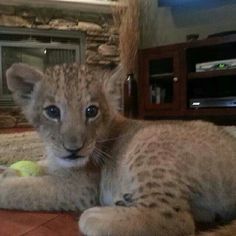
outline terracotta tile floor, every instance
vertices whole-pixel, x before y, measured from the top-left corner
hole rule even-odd
[[[30,212],[14,211],[0,210],[0,236],[81,236],[78,229],[78,223],[77,225],[78,218],[75,214],[69,213],[59,213],[37,212]]]

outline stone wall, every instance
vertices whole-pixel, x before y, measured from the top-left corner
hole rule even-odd
[[[34,9],[32,8],[23,7],[1,6],[0,4],[0,26],[15,27],[22,27],[40,29],[72,30],[85,32],[86,36],[85,49],[85,59],[86,63],[96,65],[103,65],[116,64],[119,62],[118,43],[118,30],[114,27],[112,15],[106,14],[100,14],[85,12],[72,12],[64,10],[41,8]],[[17,107],[0,107],[0,128],[5,127],[5,128],[16,127],[24,127],[28,125]]]

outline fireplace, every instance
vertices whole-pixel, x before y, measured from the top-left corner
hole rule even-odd
[[[10,92],[7,88],[5,72],[13,63],[22,62],[33,66],[42,71],[48,66],[52,66],[57,64],[78,62],[79,63],[84,61],[84,34],[80,32],[68,31],[52,30],[29,29],[5,28],[0,28],[0,105],[1,107],[14,105]]]

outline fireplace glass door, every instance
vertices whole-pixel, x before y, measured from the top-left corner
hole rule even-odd
[[[0,99],[2,104],[9,105],[12,103],[10,92],[7,87],[6,78],[6,70],[14,63],[19,63],[19,62],[28,64],[42,71],[44,71],[47,67],[59,64],[67,63],[71,63],[75,62],[79,60],[79,52],[77,47],[73,45],[58,45],[54,46],[49,44],[39,44],[35,45],[27,43],[28,44],[16,43],[9,45],[4,43],[0,48],[1,52],[1,63],[0,68],[1,66]]]
[[[7,87],[6,74],[6,70],[14,63],[25,63],[34,67],[43,72],[48,67],[65,63],[71,63],[75,62],[80,63],[84,63],[84,52],[85,48],[84,46],[85,42],[83,33],[75,31],[68,31],[68,32],[57,30],[45,30],[29,29],[0,27],[0,107],[12,106],[14,105],[11,94]]]

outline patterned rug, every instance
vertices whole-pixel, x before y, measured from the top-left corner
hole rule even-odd
[[[236,126],[227,126],[223,128],[229,133],[235,137],[236,137]]]
[[[26,132],[14,133],[0,134],[0,165],[8,165],[15,162],[19,160],[39,160],[43,155],[43,145],[38,136],[36,132],[32,131],[28,131]],[[227,126],[229,127],[225,127],[225,130],[235,137],[236,137],[236,126]]]
[[[28,132],[16,133],[4,134],[0,134],[0,165],[8,165],[15,162],[19,160],[39,160],[43,155],[43,145],[38,136],[36,132],[32,131],[26,131]]]

